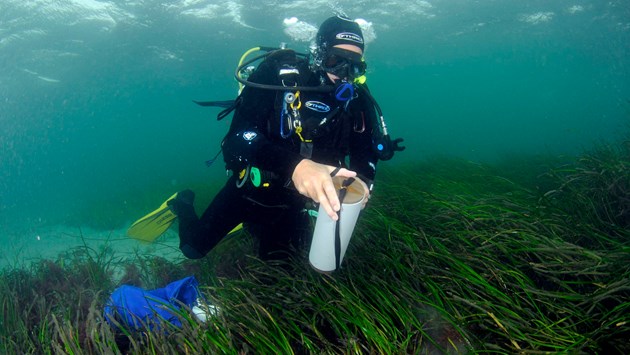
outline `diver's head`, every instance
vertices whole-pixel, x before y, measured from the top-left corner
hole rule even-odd
[[[316,67],[326,72],[333,81],[340,80],[352,80],[361,76],[365,73],[366,65],[363,59],[364,41],[362,32],[359,24],[346,17],[339,16],[335,16],[324,21],[320,27],[316,37],[315,59]]]
[[[316,43],[319,48],[329,48],[338,45],[347,44],[357,46],[362,51],[364,48],[364,41],[362,31],[358,23],[346,17],[338,16],[333,16],[324,21],[319,28],[316,38]]]

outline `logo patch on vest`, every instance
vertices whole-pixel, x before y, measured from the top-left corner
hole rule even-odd
[[[327,105],[321,102],[315,101],[308,101],[304,104],[307,108],[317,112],[329,112],[331,108]]]
[[[363,41],[362,37],[356,34],[349,32],[341,32],[343,33],[339,33],[336,35],[336,39],[350,41],[355,42],[363,45]]]
[[[257,133],[252,131],[245,131],[247,132],[243,132],[242,136],[244,140],[248,141],[252,141],[253,140],[257,137]]]

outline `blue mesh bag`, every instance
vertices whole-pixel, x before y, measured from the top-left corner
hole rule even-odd
[[[182,324],[177,314],[184,305],[191,309],[200,295],[197,281],[192,275],[185,278],[171,283],[164,287],[153,290],[145,290],[136,286],[123,285],[114,290],[104,308],[104,315],[107,322],[114,327],[123,327],[130,330],[136,330],[162,328],[167,328],[167,323],[181,328]]]

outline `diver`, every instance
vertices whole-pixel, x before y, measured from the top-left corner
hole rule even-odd
[[[404,150],[399,144],[403,139],[390,140],[380,111],[363,80],[367,65],[363,59],[364,39],[360,26],[344,16],[334,16],[323,22],[318,31],[312,55],[306,59],[287,49],[270,52],[259,65],[244,78],[236,76],[244,86],[233,107],[234,113],[229,130],[222,142],[223,159],[231,175],[200,218],[193,208],[194,194],[191,190],[181,191],[166,202],[179,221],[180,249],[187,258],[202,258],[232,230],[240,224],[259,240],[258,252],[261,260],[283,259],[293,254],[312,227],[305,206],[313,201],[321,206],[333,220],[337,220],[341,204],[331,177],[356,178],[363,184],[367,203],[373,184],[378,160],[389,160],[395,151]]]

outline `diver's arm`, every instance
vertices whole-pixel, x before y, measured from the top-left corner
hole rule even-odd
[[[252,165],[262,169],[290,177],[297,191],[301,194],[319,203],[333,220],[338,220],[337,212],[340,208],[340,202],[330,174],[337,168],[333,166],[322,164],[313,161],[270,142],[263,134],[253,130],[235,132],[224,139],[223,149],[228,169],[238,171],[248,165]],[[340,169],[335,176],[350,177],[355,177],[357,173],[346,169]]]
[[[370,101],[361,96],[351,112],[354,123],[354,128],[350,135],[350,140],[349,165],[350,169],[356,171],[368,186],[371,190],[376,173],[376,167],[378,160],[378,156],[372,146],[373,131],[379,127],[373,127],[377,119],[376,113]]]
[[[363,187],[366,192],[362,208],[364,208],[371,196],[376,171],[376,165],[378,160],[372,150],[371,143],[371,139],[364,139],[369,134],[361,134],[351,142],[350,169],[357,172],[359,182],[363,184]]]
[[[295,166],[303,159],[301,155],[273,141],[268,135],[268,120],[273,119],[275,115],[274,104],[276,96],[276,91],[256,88],[246,86],[241,95],[242,100],[234,115],[229,132],[223,141],[223,153],[228,169],[238,171],[245,166],[250,165],[269,171],[288,178],[292,175]],[[277,85],[277,74],[273,65],[264,61],[248,79],[256,83]]]

